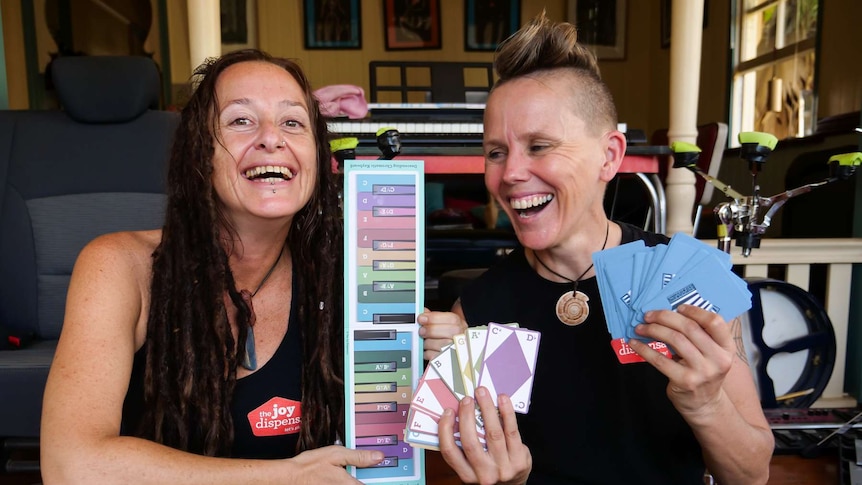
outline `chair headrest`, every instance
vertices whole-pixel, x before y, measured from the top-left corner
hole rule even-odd
[[[69,56],[56,58],[51,65],[53,82],[58,94],[60,104],[70,116],[77,121],[85,123],[118,123],[133,120],[149,109],[157,109],[159,105],[160,81],[158,69],[151,58],[136,56]]]

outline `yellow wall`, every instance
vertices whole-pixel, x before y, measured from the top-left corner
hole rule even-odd
[[[123,55],[128,53],[131,48],[126,37],[126,30],[102,9],[88,2],[73,3],[72,15],[74,24],[80,27],[74,33],[75,47],[93,55]],[[29,109],[29,98],[25,60],[24,32],[22,16],[21,0],[0,0],[2,11],[4,40],[10,109]],[[42,74],[52,55],[58,50],[44,20],[46,5],[45,0],[33,0],[33,8],[36,21],[37,63]],[[161,53],[158,18],[158,0],[149,0],[153,18],[152,25],[142,46],[144,51],[152,54],[157,64],[161,64]],[[134,16],[134,11],[127,10],[121,5],[114,5],[121,15]],[[185,2],[169,1],[171,5]]]
[[[170,44],[170,60],[171,82],[174,84],[183,84],[188,80],[191,73],[189,57],[188,18],[186,1],[168,1],[167,4],[168,27]]]
[[[382,1],[361,2],[362,50],[306,50],[303,43],[302,0],[257,0],[257,46],[276,55],[297,58],[306,69],[313,84],[317,86],[340,83],[358,84],[368,90],[368,62],[374,60],[427,60],[492,61],[493,52],[464,52],[464,23],[463,1],[441,0],[442,49],[435,50],[385,51],[384,46]],[[660,48],[660,0],[627,0],[626,59],[600,61],[603,76],[614,94],[621,120],[649,134],[656,129],[668,126],[669,50]],[[820,57],[818,117],[822,117],[860,110],[862,103],[862,43],[858,41],[855,22],[862,17],[862,3],[857,0],[831,0],[825,2]],[[698,122],[725,120],[728,102],[729,0],[708,1],[707,26],[704,31]],[[6,56],[10,108],[27,108],[27,96],[20,0],[0,0]],[[171,82],[183,86],[190,74],[186,1],[166,1],[171,55]],[[521,23],[545,9],[549,17],[556,20],[566,20],[568,0],[522,1]]]
[[[275,55],[299,59],[314,86],[344,83],[356,84],[369,91],[368,62],[376,60],[446,60],[493,62],[493,52],[464,51],[464,1],[441,0],[441,49],[388,51],[384,47],[383,2],[361,2],[361,50],[304,49],[302,1],[257,0],[257,21],[258,47]],[[669,94],[669,50],[660,47],[660,9],[658,0],[628,0],[627,8],[626,56],[621,60],[600,61],[603,76],[614,94],[621,121],[628,123],[629,127],[643,129],[649,134],[656,129],[667,126]],[[712,1],[707,15],[710,20],[704,34],[704,60],[701,81],[702,89],[711,91],[701,96],[700,117],[703,122],[726,119],[726,77],[729,6],[728,1]],[[189,60],[186,2],[168,2],[172,83],[178,86],[186,83],[192,70]],[[567,20],[567,0],[548,0],[543,3],[524,0],[521,7],[521,23],[525,22],[544,10],[552,20]]]
[[[21,17],[20,0],[0,0],[0,8],[2,8],[3,38],[5,49],[8,97],[9,96],[9,109],[28,109],[28,93],[24,49],[23,23]]]

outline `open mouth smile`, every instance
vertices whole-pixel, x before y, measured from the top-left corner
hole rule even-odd
[[[265,183],[274,183],[292,179],[295,175],[288,167],[267,165],[255,167],[244,172],[243,174],[246,179],[253,181]]]
[[[518,198],[510,198],[509,201],[510,207],[515,210],[519,217],[524,218],[539,212],[543,209],[553,200],[554,196],[552,194],[538,195],[539,194]]]

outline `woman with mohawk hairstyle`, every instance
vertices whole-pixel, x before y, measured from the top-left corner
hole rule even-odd
[[[738,318],[728,325],[719,315],[691,306],[682,306],[676,311],[649,311],[635,332],[642,337],[669,343],[677,352],[672,360],[633,338],[629,345],[645,362],[620,365],[611,344],[592,263],[592,253],[641,239],[648,247],[669,242],[667,237],[608,219],[602,206],[606,184],[615,177],[626,150],[626,139],[617,129],[617,111],[592,54],[577,42],[576,29],[571,24],[550,22],[543,13],[499,46],[494,63],[499,79],[490,93],[484,115],[485,184],[490,193],[507,214],[522,246],[467,286],[450,312],[426,312],[419,316],[427,360],[435,357],[446,343],[472,325],[511,321],[542,333],[528,414],[515,415],[510,398],[498,396],[499,417],[487,389],[478,388],[474,398],[464,398],[457,411],[461,424],[472,419],[477,404],[484,418],[486,447],[478,440],[473,426],[460,426],[461,449],[452,437],[456,413],[448,411],[438,424],[441,454],[464,482],[521,484],[703,484],[706,469],[723,484],[766,484],[774,439],[763,413],[743,349]]]
[[[73,272],[62,333],[45,392],[41,437],[42,469],[44,484],[147,484],[151,483],[216,484],[359,484],[342,468],[348,465],[368,467],[381,462],[383,454],[334,446],[344,434],[343,348],[342,228],[324,121],[306,76],[295,62],[246,49],[209,60],[195,71],[195,90],[183,112],[170,157],[166,219],[162,230],[116,233],[97,238],[82,250]]]

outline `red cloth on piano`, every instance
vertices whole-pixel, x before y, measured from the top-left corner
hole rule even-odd
[[[361,87],[347,84],[325,86],[313,91],[319,102],[321,113],[326,117],[332,118],[342,116],[346,116],[351,119],[360,119],[365,117],[368,111],[368,104],[365,98],[364,91]]]

